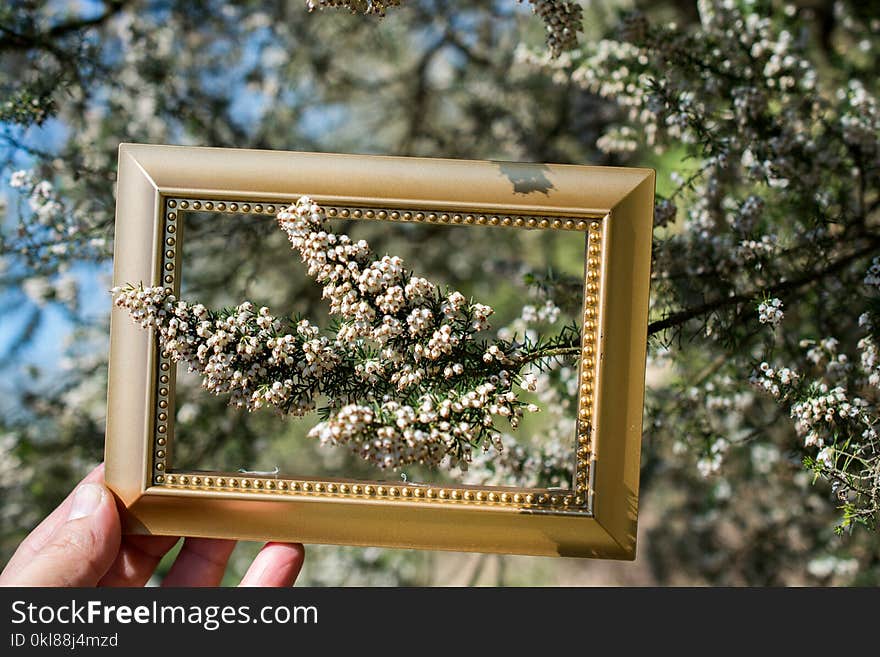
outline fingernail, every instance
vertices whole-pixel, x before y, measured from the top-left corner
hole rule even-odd
[[[98,507],[101,501],[103,494],[103,487],[97,484],[91,483],[81,485],[76,491],[72,503],[68,520],[74,520],[91,515]]]

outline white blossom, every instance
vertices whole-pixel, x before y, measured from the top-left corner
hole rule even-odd
[[[17,170],[11,174],[9,182],[10,187],[15,188],[21,188],[32,184],[32,179],[33,175],[31,171],[25,170]]]
[[[759,321],[763,324],[768,324],[774,327],[778,326],[781,322],[784,316],[783,309],[783,304],[781,300],[777,298],[773,298],[762,302],[758,307]]]

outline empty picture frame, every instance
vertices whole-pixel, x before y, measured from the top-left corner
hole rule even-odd
[[[574,432],[571,443],[571,487],[531,488],[449,483],[414,483],[392,478],[367,480],[285,473],[204,471],[174,465],[176,367],[161,350],[155,331],[141,329],[122,308],[112,310],[106,448],[106,482],[125,506],[124,529],[132,533],[526,554],[632,559],[635,555],[655,172],[643,169],[122,144],[119,155],[113,285],[163,286],[177,293],[188,264],[183,255],[183,216],[196,211],[258,215],[268,221],[304,194],[323,206],[330,220],[412,223],[411,236],[434,225],[483,226],[494,231],[560,231],[583,246],[583,276]]]

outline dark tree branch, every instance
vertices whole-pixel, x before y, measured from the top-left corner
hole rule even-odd
[[[78,19],[69,21],[53,26],[48,32],[47,37],[54,38],[62,37],[73,32],[77,32],[83,30],[102,24],[117,14],[129,4],[130,0],[112,0],[107,2],[105,11],[101,14],[89,19]]]
[[[7,26],[0,24],[0,31],[5,35],[0,41],[0,51],[11,50],[29,50],[35,48],[46,50],[57,56],[63,56],[62,50],[58,49],[54,42],[73,33],[80,32],[101,25],[121,11],[131,0],[112,0],[106,4],[106,10],[95,17],[73,19],[56,25],[42,33],[19,33]]]
[[[412,109],[410,113],[406,132],[397,148],[398,153],[409,153],[415,142],[422,133],[422,128],[426,118],[430,89],[427,77],[428,69],[435,56],[445,47],[449,44],[448,31],[436,42],[424,51],[413,70],[415,81],[410,101]]]
[[[840,272],[856,260],[875,253],[880,245],[880,238],[875,236],[870,239],[867,245],[830,263],[823,268],[809,273],[801,277],[780,282],[772,286],[747,293],[738,294],[702,304],[698,306],[682,310],[650,323],[647,330],[649,336],[681,325],[693,319],[706,316],[714,312],[728,307],[751,302],[759,295],[763,294],[776,295],[793,291],[833,274]]]

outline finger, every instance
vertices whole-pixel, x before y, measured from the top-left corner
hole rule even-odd
[[[106,574],[99,582],[99,586],[112,587],[140,587],[145,585],[154,572],[163,556],[178,542],[178,537],[130,535],[123,537],[118,555]]]
[[[0,577],[0,584],[15,586],[95,586],[107,571],[118,553],[121,537],[121,527],[114,497],[101,483],[89,482],[78,486],[67,506],[67,516],[38,547],[29,546],[30,558],[11,561]]]
[[[304,559],[304,549],[301,544],[281,543],[270,542],[263,547],[250,566],[239,585],[243,587],[288,587],[293,585],[302,567]]]
[[[179,554],[161,586],[175,587],[218,586],[222,580],[229,557],[235,545],[235,541],[223,539],[186,538]]]
[[[7,569],[11,568],[16,569],[20,568],[33,558],[42,546],[46,543],[57,528],[65,522],[69,514],[75,488],[61,503],[61,504],[34,529],[29,534],[21,543],[7,565]],[[102,462],[92,470],[80,483],[103,482],[104,465]]]

